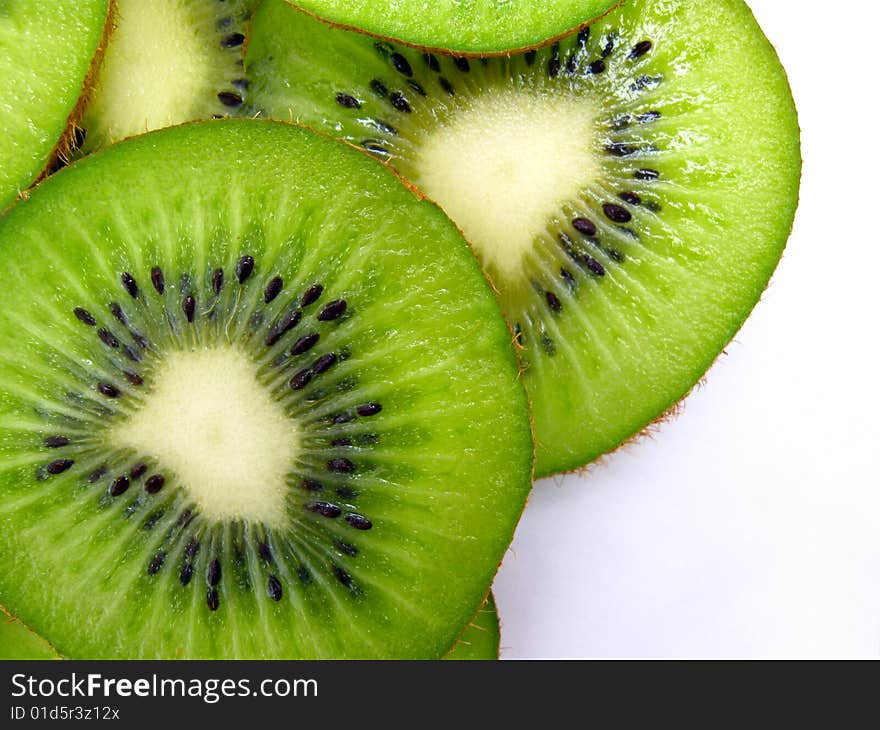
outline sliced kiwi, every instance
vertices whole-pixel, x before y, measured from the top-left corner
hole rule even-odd
[[[401,42],[425,48],[440,48],[467,54],[501,53],[537,45],[552,37],[562,36],[607,11],[621,0],[552,0],[538,3],[520,0],[397,0],[393,3],[381,3],[376,0],[291,0],[291,4],[298,6],[334,24],[362,30],[377,36],[397,39]]]
[[[521,350],[524,379],[533,401],[539,476],[576,468],[621,444],[673,407],[704,374],[755,306],[781,255],[797,204],[800,164],[798,120],[784,71],[746,5],[739,0],[632,0],[585,29],[546,48],[504,58],[467,59],[420,52],[328,26],[278,0],[267,0],[254,17],[245,58],[254,102],[264,115],[299,121],[366,148],[442,205],[473,245],[496,288]]]
[[[55,0],[4,0],[0,5],[0,85],[3,102],[0,106],[0,137],[3,141],[0,151],[0,210],[4,209],[49,166],[75,111],[103,37],[108,11],[108,0],[78,0],[74,2],[59,2]]]
[[[495,660],[499,659],[500,641],[500,628],[498,614],[494,596],[490,593],[485,603],[477,613],[452,650],[443,658],[449,660]]]
[[[247,25],[255,0],[115,0],[115,24],[82,121],[80,133],[83,154],[127,137],[187,121],[233,115],[241,108],[247,93],[247,81],[242,70],[242,49]]]
[[[0,660],[28,660],[59,659],[60,657],[51,645],[44,639],[35,633],[17,619],[8,614],[0,606]]]
[[[0,221],[0,581],[0,602],[69,658],[258,657],[439,657],[449,648],[481,604],[512,534],[530,487],[532,451],[528,407],[506,325],[489,288],[461,235],[436,206],[419,198],[365,154],[290,125],[258,120],[225,120],[186,125],[139,136],[79,161],[46,180]]]

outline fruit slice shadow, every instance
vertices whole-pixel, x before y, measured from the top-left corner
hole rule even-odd
[[[419,51],[325,25],[277,0],[267,0],[254,18],[245,56],[255,113],[300,122],[358,145],[392,166],[443,207],[473,245],[500,298],[521,350],[524,379],[533,401],[539,476],[576,468],[619,446],[672,408],[706,372],[756,304],[778,262],[791,226],[798,195],[800,162],[797,120],[785,73],[747,7],[740,0],[682,1],[633,0],[581,31],[546,48],[499,58],[469,59]]]
[[[359,152],[283,123],[230,119],[142,135],[79,162],[48,179],[0,223],[4,286],[0,296],[0,470],[0,596],[8,608],[70,658],[437,657],[447,650],[480,604],[512,536],[530,486],[531,441],[527,406],[507,328],[480,270],[458,232],[434,205],[419,200],[388,171]]]

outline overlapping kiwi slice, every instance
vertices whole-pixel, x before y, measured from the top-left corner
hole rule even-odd
[[[32,631],[17,619],[8,614],[0,608],[0,660],[36,660],[59,659],[60,657],[51,645],[44,639]]]
[[[527,403],[505,323],[490,289],[458,231],[432,203],[419,199],[391,173],[362,153],[288,125],[254,120],[225,120],[172,128],[126,141],[78,162],[46,180],[0,222],[0,555],[0,603],[67,657],[173,658],[200,657],[256,658],[440,657],[481,605],[517,521],[530,486],[532,450]]]
[[[159,128],[189,121],[235,115],[242,105],[247,93],[247,81],[242,68],[242,47],[248,22],[256,0],[115,0],[113,30],[78,131],[81,153],[88,153],[118,140]]]
[[[0,212],[4,209],[52,163],[81,97],[94,60],[99,50],[107,21],[109,0],[78,0],[74,2],[58,2],[54,0],[4,0],[0,5],[0,82],[2,101],[0,108]]]
[[[486,660],[498,660],[500,650],[500,626],[497,608],[493,595],[490,593],[485,603],[480,609],[450,652],[443,658],[447,660],[463,660],[467,661]]]
[[[593,24],[546,47],[497,58],[470,59],[417,50],[329,26],[279,0],[267,0],[254,17],[245,55],[255,112],[301,122],[362,147],[387,162],[443,207],[475,248],[515,332],[534,411],[538,476],[576,468],[617,447],[673,407],[696,383],[735,334],[762,293],[782,253],[797,202],[800,169],[799,130],[787,79],[772,48],[742,0],[630,0]]]
[[[466,54],[500,53],[545,43],[546,39],[564,35],[619,4],[619,0],[551,0],[539,3],[521,0],[397,0],[393,3],[381,3],[376,0],[290,0],[293,4],[335,25],[350,27],[424,48],[439,48]]]

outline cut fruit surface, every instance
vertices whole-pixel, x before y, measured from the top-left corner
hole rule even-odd
[[[193,124],[143,135],[81,160],[42,183],[0,222],[3,284],[0,302],[0,602],[69,658],[255,657],[440,657],[480,606],[512,534],[530,487],[532,450],[527,403],[507,328],[477,263],[459,233],[435,205],[419,199],[390,172],[362,153],[287,124],[250,119]]]
[[[477,613],[450,653],[443,658],[450,660],[495,660],[499,659],[500,643],[500,626],[497,608],[494,597],[491,592],[485,603]]]
[[[291,0],[291,4],[298,6],[334,24],[350,27],[417,46],[473,54],[498,53],[534,46],[556,36],[561,36],[607,11],[620,0],[552,0],[540,3],[517,0],[433,0],[429,3],[419,0],[398,0],[392,4],[380,3],[375,0]]]
[[[0,607],[0,660],[38,660],[59,659],[60,657],[49,644],[46,640],[36,634],[18,620],[8,615]]]
[[[55,0],[6,0],[0,6],[0,84],[2,91],[0,106],[0,137],[3,141],[0,157],[0,211],[6,208],[51,162],[81,95],[92,63],[101,43],[108,12],[108,0],[81,0],[60,3]]]
[[[242,106],[247,90],[247,82],[242,69],[242,45],[254,0],[149,0],[116,0],[115,25],[81,124],[84,135],[83,152],[90,152],[122,139],[156,129],[189,121],[234,114]]]
[[[538,476],[574,469],[619,446],[672,408],[696,383],[735,334],[759,298],[777,264],[790,231],[798,197],[800,154],[797,118],[784,70],[746,5],[739,0],[684,1],[632,0],[583,30],[547,48],[508,57],[475,60],[416,51],[345,30],[330,28],[279,0],[267,0],[254,17],[245,54],[255,112],[298,121],[361,146],[396,169],[446,210],[476,249],[517,338],[534,413]]]

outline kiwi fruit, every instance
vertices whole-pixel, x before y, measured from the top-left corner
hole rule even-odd
[[[242,68],[242,50],[247,24],[257,0],[115,0],[113,30],[79,128],[79,140],[83,154],[136,134],[188,121],[236,115],[247,97],[247,81]]]
[[[521,0],[435,0],[427,3],[422,0],[397,0],[392,4],[382,4],[372,0],[291,0],[293,4],[335,25],[359,29],[378,36],[397,39],[404,43],[425,48],[440,48],[464,54],[500,53],[541,44],[549,38],[564,35],[617,4],[620,0],[554,0],[538,3]]]
[[[59,659],[60,657],[50,644],[0,607],[0,660],[28,660]]]
[[[575,469],[620,446],[670,411],[703,376],[755,307],[781,256],[797,205],[801,163],[798,120],[785,73],[747,6],[740,0],[630,0],[572,35],[522,53],[475,59],[414,49],[325,24],[279,0],[267,0],[254,16],[245,53],[254,113],[299,122],[368,150],[443,207],[475,249],[514,332],[533,408],[539,477]]]
[[[241,119],[188,124],[140,135],[80,160],[44,181],[0,220],[0,596],[2,605],[69,658],[436,658],[446,653],[481,604],[512,536],[531,484],[532,443],[528,406],[509,332],[493,293],[459,232],[438,207],[414,194],[390,171],[361,152],[284,123]]]
[[[4,209],[44,171],[51,165],[76,112],[94,61],[100,48],[107,21],[109,0],[80,0],[60,3],[55,0],[4,0],[0,6],[0,81],[3,103],[0,107],[0,138],[4,139],[0,153],[0,212]]]
[[[494,596],[490,593],[485,603],[480,609],[450,652],[443,658],[447,660],[495,660],[499,659],[500,643],[500,628],[498,614]]]

